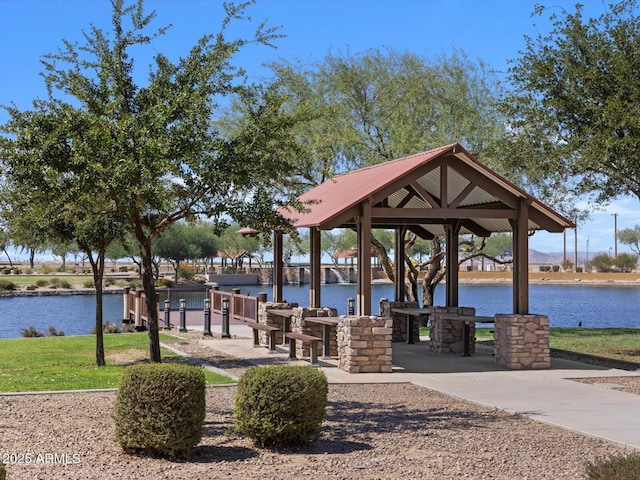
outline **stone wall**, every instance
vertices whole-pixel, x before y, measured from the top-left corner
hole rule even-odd
[[[549,318],[543,315],[497,314],[495,320],[494,338],[495,342],[495,361],[497,365],[512,369],[543,369],[550,368],[549,327]]]
[[[392,373],[392,350],[391,343],[393,320],[388,317],[378,317],[342,316],[338,326],[337,339],[339,362],[338,368],[350,373]]]
[[[445,315],[475,315],[475,308],[469,307],[431,307],[431,313],[429,321],[431,350],[440,353],[462,353],[464,350],[464,323],[460,321],[447,320]],[[470,353],[475,353],[475,324],[469,325]]]
[[[310,317],[338,317],[337,309],[331,308],[318,308],[298,307],[293,309],[293,316],[291,320],[291,331],[314,336],[319,338],[323,338],[323,333],[324,325],[305,321]],[[332,326],[330,337],[330,356],[334,357],[338,356],[337,337],[337,327]],[[310,345],[302,342],[296,342],[296,355],[300,357],[310,357]],[[320,345],[318,351],[321,355]]]
[[[419,302],[402,302],[390,301],[385,298],[381,299],[379,304],[381,317],[391,317],[393,321],[393,327],[392,342],[407,342],[407,316],[400,313],[391,312],[391,309],[414,308],[419,308]],[[417,318],[414,318],[413,327],[414,332],[413,337],[415,343],[420,341],[419,335],[420,323]]]

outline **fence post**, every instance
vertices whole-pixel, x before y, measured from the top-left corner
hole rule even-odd
[[[231,336],[229,332],[229,300],[226,296],[222,298],[222,335],[221,333],[222,338],[230,338]]]
[[[129,323],[130,317],[130,287],[124,287],[123,292],[123,320],[125,320]]]
[[[211,302],[209,298],[204,299],[204,323],[203,336],[212,336],[211,327]]]
[[[179,330],[181,332],[187,332],[186,323],[186,300],[184,299],[180,299],[179,302],[180,327]]]

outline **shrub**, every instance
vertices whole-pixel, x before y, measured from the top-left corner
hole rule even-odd
[[[239,380],[235,403],[234,416],[237,430],[252,439],[256,445],[263,447],[275,447],[302,446],[316,440],[320,434],[327,402],[328,384],[324,373],[312,367],[279,365],[249,369]]]
[[[605,254],[601,254],[594,257],[591,262],[594,268],[599,272],[609,272],[612,270],[613,260],[609,255]]]
[[[640,453],[634,453],[627,456],[621,455],[611,455],[608,457],[599,459],[594,462],[588,462],[586,468],[587,480],[636,480],[640,478]]]
[[[6,480],[6,472],[4,463],[0,463],[0,480]]]
[[[49,274],[53,272],[54,270],[54,269],[48,266],[42,266],[39,271],[43,274]]]
[[[14,291],[16,289],[16,285],[12,282],[11,281],[2,279],[1,281],[0,279],[0,290],[10,291]]]
[[[44,287],[48,285],[48,280],[44,279],[39,279],[34,283],[39,287]]]
[[[120,333],[123,331],[121,327],[109,321],[105,322],[107,323],[103,323],[102,329],[104,334],[113,334]],[[96,333],[96,329],[94,326],[91,333],[95,335]]]
[[[194,366],[175,364],[138,364],[126,368],[117,394],[114,418],[116,440],[126,452],[172,457],[184,457],[189,456],[202,437],[205,412],[205,376],[202,369]]]
[[[165,278],[161,278],[157,280],[156,285],[159,287],[172,287],[173,285],[173,281],[169,279]]]
[[[540,272],[550,272],[551,270],[551,266],[546,265],[548,266],[541,265],[539,268]]]
[[[39,331],[34,326],[30,326],[26,329],[22,329],[21,332],[22,337],[28,338],[31,337],[44,337],[45,335],[44,333]]]
[[[626,253],[621,253],[612,260],[613,265],[619,270],[626,273],[631,273],[637,265],[638,261],[638,255]]]
[[[49,336],[64,336],[65,334],[65,332],[61,330],[57,330],[55,327],[51,326],[48,328]]]
[[[83,283],[83,287],[86,288],[95,288],[95,285],[93,280],[85,280]]]
[[[69,281],[65,280],[61,280],[58,287],[66,289],[71,289],[72,287],[71,283]]]
[[[178,278],[184,279],[187,280],[192,280],[196,274],[197,272],[197,268],[189,265],[181,265],[178,269]]]

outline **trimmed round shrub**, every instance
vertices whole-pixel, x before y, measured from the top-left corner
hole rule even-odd
[[[115,438],[126,452],[154,456],[176,458],[189,457],[202,438],[205,415],[205,376],[202,368],[193,366],[176,364],[138,364],[126,368],[117,394],[114,417],[115,423]]]
[[[248,370],[240,379],[235,400],[234,417],[237,430],[252,439],[258,447],[294,447],[303,446],[314,441],[319,437],[327,403],[328,383],[324,373],[311,367],[280,365],[276,366],[255,367]]]
[[[640,478],[640,454],[634,453],[626,456],[621,454],[617,455],[612,455],[599,459],[594,462],[588,462],[586,468],[587,480],[636,480]]]

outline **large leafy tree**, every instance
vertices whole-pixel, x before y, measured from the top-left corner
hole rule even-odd
[[[625,0],[609,5],[607,11],[597,18],[585,18],[580,3],[572,13],[563,9],[538,7],[535,13],[539,15],[551,14],[552,27],[551,32],[525,38],[526,44],[519,58],[514,60],[509,71],[509,79],[513,89],[502,101],[503,110],[510,123],[510,140],[500,145],[504,158],[521,178],[541,187],[543,191],[559,200],[568,193],[589,194],[596,203],[605,202],[623,194],[630,194],[640,198],[640,51],[640,22],[636,0]]]
[[[484,162],[500,170],[490,153],[490,143],[504,134],[504,122],[498,111],[496,102],[499,97],[499,84],[481,61],[473,62],[461,50],[432,60],[407,52],[373,49],[360,54],[327,55],[323,61],[311,66],[285,62],[272,65],[280,83],[289,96],[292,108],[309,108],[318,113],[317,117],[300,128],[296,133],[307,150],[305,158],[310,164],[311,175],[305,179],[311,184],[320,183],[335,173],[379,163],[458,141]],[[427,281],[423,283],[423,301],[430,302],[430,293],[443,277],[441,240],[435,238],[431,246],[430,266]],[[379,232],[371,245],[390,278],[394,275],[393,263],[387,253],[388,249]],[[405,289],[409,297],[415,300],[420,272],[407,255],[410,285]],[[417,239],[409,234],[406,240],[407,252]]]
[[[183,219],[193,220],[201,216],[208,217],[221,228],[230,220],[262,230],[287,229],[290,225],[275,212],[278,206],[292,203],[300,192],[297,179],[296,144],[288,133],[298,119],[281,108],[283,98],[272,88],[246,84],[243,70],[234,66],[233,56],[249,43],[268,45],[278,36],[276,31],[260,24],[251,38],[229,39],[227,31],[232,22],[242,20],[247,5],[225,4],[225,15],[218,33],[202,37],[185,56],[174,62],[158,52],[143,85],[139,84],[142,75],[134,69],[133,53],[143,51],[168,29],[150,30],[154,14],[145,14],[142,1],[127,6],[122,0],[112,0],[112,28],[108,32],[94,26],[84,35],[85,44],[79,45],[65,41],[59,52],[46,56],[44,75],[51,98],[70,99],[92,128],[84,133],[97,141],[87,142],[91,147],[80,160],[88,175],[97,175],[106,182],[103,188],[117,211],[125,217],[137,243],[149,318],[150,359],[155,362],[161,361],[155,293],[152,247],[155,238],[168,226]],[[212,119],[223,113],[221,103],[232,97],[238,98],[241,114],[232,136],[224,135],[215,129]]]

